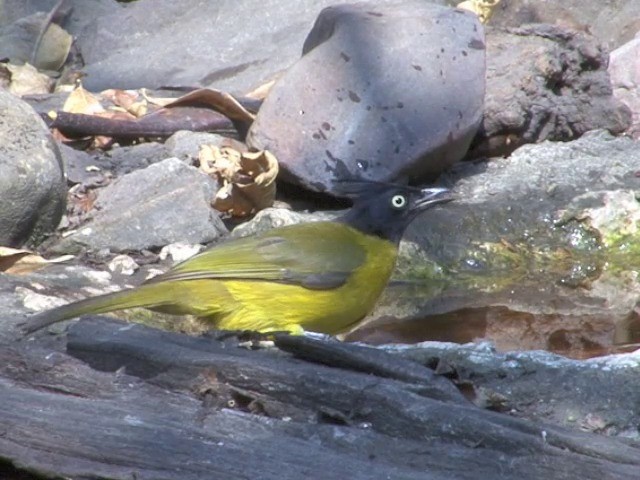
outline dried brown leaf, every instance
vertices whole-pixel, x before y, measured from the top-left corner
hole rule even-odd
[[[253,122],[255,115],[244,108],[233,96],[228,93],[212,89],[197,89],[165,105],[165,108],[179,107],[189,106],[193,107],[204,106],[209,107],[230,119],[249,124]]]
[[[27,63],[23,65],[2,64],[3,68],[10,73],[10,78],[9,91],[15,95],[20,96],[27,95],[44,94],[51,93],[54,81],[48,76],[39,72],[35,67]]]
[[[78,192],[74,192],[73,195],[70,195],[70,201],[73,212],[79,214],[83,215],[89,212],[93,207],[97,199],[97,195],[94,189]]]
[[[116,106],[131,114],[136,118],[138,118],[148,113],[148,105],[147,101],[138,91],[132,90],[109,89],[101,92],[101,96],[111,101]]]
[[[91,115],[105,112],[104,108],[97,97],[83,88],[80,83],[68,96],[63,106],[62,111],[71,113]]]
[[[265,99],[276,82],[276,80],[272,80],[268,82],[259,86],[245,95],[246,97],[261,100]]]
[[[75,140],[66,136],[59,130],[55,128],[51,129],[51,133],[54,139],[58,142],[67,144],[72,142]]]
[[[155,97],[148,94],[146,89],[142,88],[140,92],[144,100],[148,102],[148,104],[153,105],[160,107],[164,107],[170,104],[176,100],[176,98],[168,97]]]
[[[48,260],[34,253],[27,250],[4,247],[0,247],[0,271],[16,275],[26,274],[40,269],[51,263],[59,263],[67,261],[75,257],[71,255],[66,255]]]
[[[278,162],[274,155],[267,151],[243,153],[229,147],[220,148],[209,145],[202,145],[199,156],[201,170],[218,180],[221,186],[212,203],[214,208],[237,217],[242,217],[273,205],[275,199],[276,187],[275,181],[279,170]]]

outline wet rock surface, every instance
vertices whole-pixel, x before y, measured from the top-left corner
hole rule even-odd
[[[466,342],[479,338],[491,338],[503,350],[540,348],[578,357],[604,354],[628,344],[631,350],[640,340],[636,307],[640,292],[635,273],[640,265],[634,233],[638,216],[636,194],[640,185],[638,143],[629,138],[617,138],[603,131],[588,133],[576,141],[564,143],[549,142],[521,147],[506,159],[494,159],[487,163],[465,164],[448,177],[459,200],[425,213],[409,227],[399,263],[398,278],[412,282],[391,291],[387,301],[394,307],[378,311],[379,319],[354,337],[361,340],[380,342],[436,339]]]

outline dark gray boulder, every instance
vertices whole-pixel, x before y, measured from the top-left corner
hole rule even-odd
[[[28,244],[37,244],[56,228],[64,211],[67,193],[60,152],[44,123],[28,104],[4,90],[0,90],[0,108],[2,119],[0,123],[0,208],[0,245],[16,247]]]
[[[484,94],[485,51],[483,29],[474,14],[427,3],[410,1],[389,5],[352,4],[329,7],[322,12],[305,43],[304,56],[273,86],[246,138],[251,146],[272,151],[279,158],[284,178],[317,191],[333,190],[332,184],[337,179],[353,177],[380,180],[392,180],[402,175],[417,179],[433,176],[463,157],[482,117]]]

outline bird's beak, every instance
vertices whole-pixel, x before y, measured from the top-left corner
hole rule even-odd
[[[422,210],[426,208],[436,204],[448,202],[453,200],[454,198],[451,194],[451,190],[444,188],[427,188],[421,190],[421,198],[418,199],[415,204],[416,208]]]

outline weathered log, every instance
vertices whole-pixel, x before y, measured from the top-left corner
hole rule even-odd
[[[0,460],[47,477],[130,479],[276,478],[281,479],[317,478],[472,479],[509,478],[632,479],[640,467],[640,447],[615,439],[539,424],[480,409],[464,401],[423,366],[375,349],[317,340],[276,337],[276,343],[302,357],[319,359],[324,365],[310,362],[275,349],[253,351],[237,347],[236,339],[194,338],[96,317],[78,322],[68,332],[67,352],[52,349],[50,336],[0,347]]]
[[[116,119],[84,114],[78,114],[61,111],[57,112],[55,120],[49,122],[49,127],[57,129],[70,138],[82,137],[92,135],[102,135],[114,137],[120,139],[136,139],[142,137],[167,137],[180,130],[203,131],[231,134],[235,132],[232,121],[223,115],[214,111],[206,109],[192,109],[188,107],[177,107],[173,109],[154,112],[138,119],[130,120]]]

